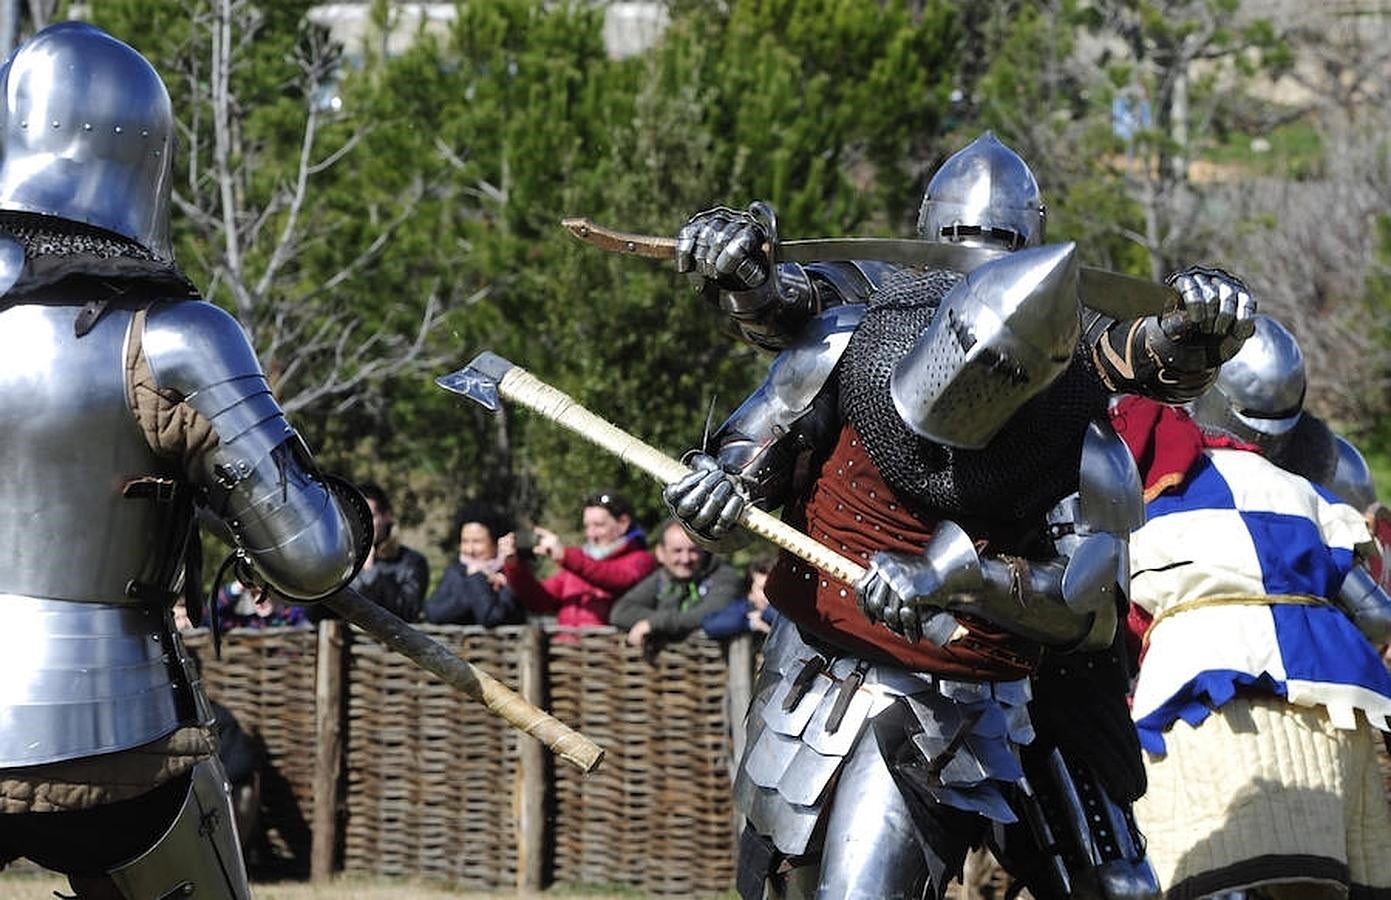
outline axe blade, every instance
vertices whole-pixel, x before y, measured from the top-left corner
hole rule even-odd
[[[493,352],[482,352],[463,368],[436,378],[436,383],[444,389],[471,399],[490,411],[500,410],[499,386],[503,377],[515,367],[511,362]]]

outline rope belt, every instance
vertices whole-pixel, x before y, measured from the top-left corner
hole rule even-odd
[[[1330,606],[1332,602],[1324,598],[1306,594],[1283,595],[1261,595],[1219,594],[1182,601],[1164,609],[1157,614],[1146,629],[1143,639],[1144,646],[1149,644],[1151,634],[1160,622],[1177,614],[1210,607],[1239,605],[1255,605],[1268,606],[1281,605]]]

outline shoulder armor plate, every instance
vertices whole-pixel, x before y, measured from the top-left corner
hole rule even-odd
[[[1115,533],[1128,533],[1144,524],[1143,486],[1132,454],[1108,422],[1093,420],[1089,426],[1084,440],[1080,466],[1079,489],[1082,519],[1091,530]]]
[[[857,303],[831,308],[812,319],[793,344],[779,354],[771,366],[767,380],[756,394],[797,415],[806,410],[829,378],[841,358],[855,328],[863,318],[865,308]]]
[[[1365,511],[1376,502],[1377,496],[1371,471],[1364,457],[1350,442],[1341,437],[1335,437],[1336,463],[1330,484],[1325,487],[1360,511]]]

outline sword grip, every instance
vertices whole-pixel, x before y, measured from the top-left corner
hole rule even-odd
[[[584,408],[565,393],[541,381],[519,366],[513,366],[499,379],[498,392],[502,397],[520,404],[570,430],[667,484],[680,480],[692,472],[687,466]],[[772,515],[750,505],[746,507],[739,521],[743,527],[808,562],[830,575],[853,586],[865,576],[866,570],[854,561],[828,548]]]
[[[532,704],[487,673],[456,655],[443,645],[351,588],[344,588],[322,602],[391,649],[404,655],[448,684],[480,702],[515,727],[540,741],[553,752],[585,773],[593,771],[603,760],[604,750],[586,737]]]

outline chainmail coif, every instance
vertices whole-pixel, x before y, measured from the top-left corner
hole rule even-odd
[[[1017,534],[1041,522],[1044,514],[1061,499],[1077,489],[1081,447],[1089,421],[1105,414],[1106,393],[1080,346],[1067,370],[1048,388],[1025,404],[988,444],[980,450],[955,449],[918,436],[898,416],[889,391],[893,365],[910,351],[920,333],[929,325],[941,300],[963,276],[948,270],[907,271],[890,277],[868,300],[865,317],[849,341],[840,374],[840,403],[843,416],[861,435],[868,454],[903,502],[923,516],[950,518],[988,533]]]
[[[83,255],[96,259],[128,258],[155,262],[156,257],[148,250],[128,239],[67,220],[26,214],[0,213],[0,229],[12,236],[22,245],[28,259],[43,257]]]

